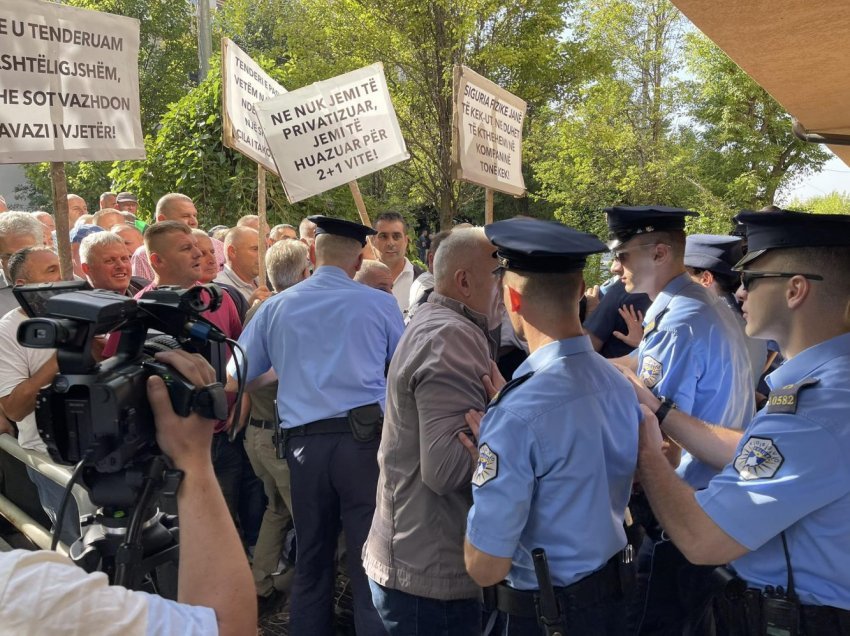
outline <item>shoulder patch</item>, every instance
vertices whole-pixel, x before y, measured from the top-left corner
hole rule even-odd
[[[663,374],[663,365],[657,360],[650,356],[644,356],[641,365],[639,376],[646,386],[651,389],[660,382]]]
[[[797,399],[799,391],[803,388],[817,384],[820,380],[817,378],[806,378],[800,382],[784,386],[776,390],[770,392],[767,403],[767,413],[785,413],[792,414],[797,412]]]
[[[485,443],[479,447],[479,455],[475,471],[471,482],[476,486],[481,486],[498,476],[498,455]]]
[[[735,468],[743,480],[768,479],[773,478],[781,466],[785,459],[771,438],[750,437],[743,446],[739,454],[734,461]]]
[[[501,399],[502,399],[512,390],[520,385],[533,376],[534,372],[533,371],[521,376],[513,379],[506,383],[502,388],[492,399],[487,405],[487,409],[497,405]]]

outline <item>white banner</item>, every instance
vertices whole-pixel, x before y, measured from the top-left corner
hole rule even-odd
[[[455,177],[498,191],[517,196],[523,196],[526,190],[522,173],[522,131],[526,108],[525,102],[487,79],[464,66],[455,66],[454,97],[453,158]]]
[[[33,0],[0,0],[0,163],[23,163],[47,161],[112,160],[141,159],[145,156],[140,119],[138,76],[139,21],[130,18]]]
[[[279,96],[256,104],[256,110],[290,202],[300,201],[409,158],[386,85],[382,64],[378,63]]]
[[[254,106],[256,102],[270,99],[287,91],[274,80],[249,56],[239,47],[227,38],[222,38],[222,90],[223,112],[223,144],[237,151],[261,165],[268,171],[277,174],[277,169],[265,139],[262,128],[257,118]]]

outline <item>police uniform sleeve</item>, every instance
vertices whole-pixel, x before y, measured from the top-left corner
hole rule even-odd
[[[845,495],[850,489],[850,465],[839,441],[831,432],[803,417],[784,415],[763,415],[753,424],[740,443],[734,460],[720,474],[713,478],[706,489],[696,493],[696,500],[713,521],[737,541],[751,550],[755,550],[803,517]]]
[[[252,320],[247,324],[239,337],[238,342],[247,357],[247,372],[245,381],[249,382],[269,370],[271,366],[266,337],[270,332],[267,326],[268,312],[266,311],[268,303],[264,303],[257,312]],[[241,355],[236,358],[241,360]]]
[[[539,445],[532,431],[520,416],[500,406],[491,408],[482,421],[479,448],[479,458],[473,477],[473,505],[468,515],[467,536],[470,543],[479,550],[496,557],[509,558],[513,557],[523,530],[527,522],[535,488],[534,458]]]
[[[699,342],[692,338],[689,329],[682,327],[668,330],[661,330],[653,334],[648,344],[641,349],[638,372],[639,378],[658,396],[664,396],[673,400],[681,411],[691,414],[694,404],[698,379],[702,374],[702,366],[701,359],[704,355]]]

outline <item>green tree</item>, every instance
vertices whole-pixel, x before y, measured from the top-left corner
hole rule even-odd
[[[792,210],[796,210],[805,211],[822,214],[850,214],[850,193],[844,192],[831,192],[833,193],[815,196],[803,200],[795,198],[789,204],[783,207]]]
[[[790,116],[770,95],[750,78],[707,38],[698,33],[689,33],[685,50],[688,69],[694,78],[689,84],[687,93],[688,113],[694,123],[694,163],[698,172],[697,178],[704,188],[734,209],[747,208],[756,209],[774,203],[777,193],[802,176],[822,167],[830,155],[822,147],[799,140],[792,133]]]

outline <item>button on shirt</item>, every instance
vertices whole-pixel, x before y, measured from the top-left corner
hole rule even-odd
[[[405,257],[405,264],[403,269],[393,282],[393,288],[392,292],[398,304],[399,309],[404,313],[408,310],[410,303],[410,292],[412,284],[414,280],[414,271],[413,264]]]
[[[735,460],[711,481],[707,489],[696,493],[697,502],[720,528],[751,551],[731,564],[740,576],[754,587],[787,585],[787,569],[779,533],[785,530],[796,589],[802,603],[850,609],[850,432],[847,421],[850,410],[850,334],[844,334],[813,346],[787,361],[766,379],[772,391],[808,380],[818,380],[797,391],[795,405],[781,409],[789,412],[771,412],[770,404],[754,418],[738,446]]]
[[[291,428],[327,418],[344,416],[352,408],[375,403],[384,406],[386,389],[385,370],[391,359],[404,328],[402,316],[394,299],[386,293],[355,282],[339,267],[321,265],[310,278],[266,300],[246,327],[239,341],[247,356],[248,363],[247,382],[273,367],[279,380],[278,409],[283,428]]]
[[[567,586],[600,569],[626,542],[622,523],[636,464],[640,411],[633,391],[623,376],[594,351],[587,335],[550,343],[534,352],[513,374],[516,379],[534,371],[534,376],[507,392],[490,407],[481,423],[478,466],[473,479],[473,507],[468,515],[467,538],[479,551],[513,561],[507,580],[514,589],[538,589],[530,551],[541,546],[547,554],[554,586]]]
[[[731,311],[722,300],[691,280],[685,273],[671,280],[648,309],[644,323],[645,335],[638,348],[638,375],[656,396],[664,396],[674,401],[680,410],[702,420],[729,428],[742,429],[755,413],[754,393],[745,338]],[[694,488],[703,488],[717,471],[684,452],[677,473]]]

